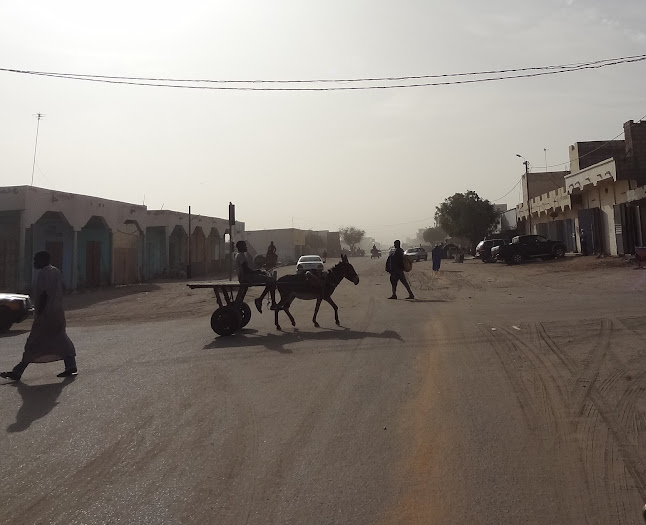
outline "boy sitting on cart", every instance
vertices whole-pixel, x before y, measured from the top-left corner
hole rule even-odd
[[[253,269],[253,257],[247,252],[247,246],[245,241],[237,241],[236,246],[238,252],[235,258],[234,262],[239,282],[247,284],[266,284],[265,288],[260,296],[254,302],[258,311],[262,314],[262,302],[267,293],[270,293],[271,301],[271,310],[276,310],[276,304],[275,297],[276,281],[275,277],[267,272]]]

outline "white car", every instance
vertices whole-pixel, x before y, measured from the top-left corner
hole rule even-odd
[[[320,256],[316,255],[305,255],[300,257],[297,263],[297,273],[303,273],[307,271],[323,271],[324,267],[323,262]]]

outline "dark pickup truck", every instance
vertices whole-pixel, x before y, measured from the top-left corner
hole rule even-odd
[[[509,264],[519,264],[528,259],[533,258],[541,258],[545,260],[553,258],[563,258],[567,250],[566,245],[560,241],[552,241],[540,235],[523,235],[514,237],[510,244],[496,246],[491,249],[491,256],[496,260],[502,260]]]

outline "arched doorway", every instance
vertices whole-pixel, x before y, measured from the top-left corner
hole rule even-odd
[[[114,284],[116,285],[137,283],[141,281],[143,252],[143,238],[142,231],[137,222],[132,220],[126,220],[113,234],[113,252]]]
[[[79,277],[79,287],[92,288],[111,284],[112,257],[111,231],[103,217],[93,215],[78,234],[78,255]]]
[[[188,236],[182,225],[177,225],[170,234],[169,241],[169,266],[172,273],[186,270],[187,260]]]
[[[47,211],[31,227],[32,252],[30,260],[36,252],[44,250],[50,253],[50,263],[61,271],[64,284],[66,288],[71,289],[73,284],[72,279],[74,260],[74,230],[63,214],[62,212]]]
[[[206,256],[208,273],[214,273],[220,270],[220,262],[222,258],[222,246],[223,240],[217,228],[211,228],[207,239]]]
[[[206,271],[206,253],[205,255],[206,240],[203,229],[198,226],[194,230],[191,236],[191,272],[192,276],[198,276],[205,275]]]

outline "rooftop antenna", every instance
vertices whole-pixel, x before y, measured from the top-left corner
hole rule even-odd
[[[33,186],[35,165],[37,149],[38,139],[39,125],[40,121],[45,115],[40,113],[36,113],[38,114],[33,115],[37,117],[37,128],[36,133],[35,144],[33,160],[32,168],[31,181],[31,186]]]

